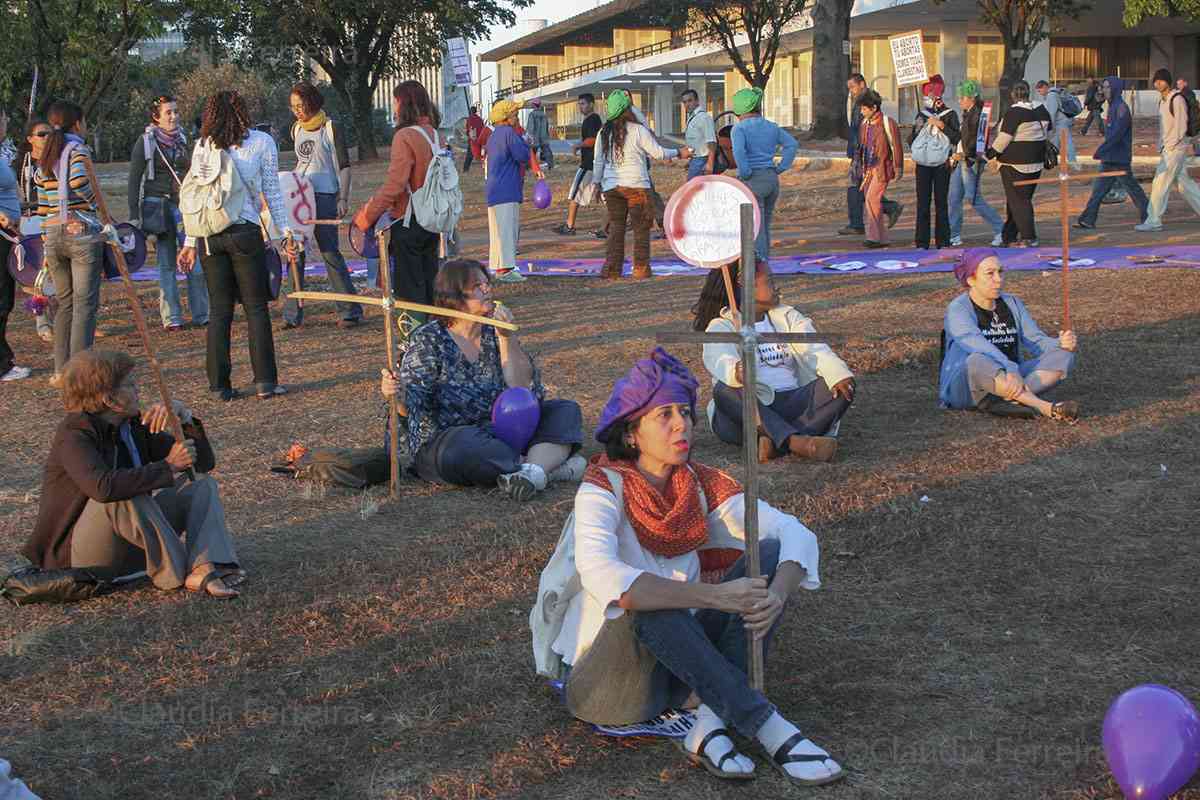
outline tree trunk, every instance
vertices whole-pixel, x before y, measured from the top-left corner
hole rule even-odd
[[[373,95],[368,87],[360,86],[352,94],[352,108],[358,137],[359,161],[378,159],[379,155],[372,124],[373,114]]]
[[[1022,43],[1013,43],[1018,47],[1024,47],[1019,57],[1013,55],[1014,45],[1006,43],[1010,40],[1005,36],[1006,45],[1004,66],[999,85],[998,111],[994,117],[994,121],[998,121],[1012,103],[1008,91],[1016,81],[1024,80],[1029,48]]]
[[[812,136],[817,139],[828,139],[837,136],[846,137],[846,84],[850,70],[850,56],[843,52],[843,42],[849,41],[852,0],[818,0],[813,9],[813,41],[811,79]]]

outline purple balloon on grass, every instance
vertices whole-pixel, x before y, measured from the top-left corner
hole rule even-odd
[[[539,209],[544,209],[550,206],[552,198],[552,192],[547,182],[543,179],[539,179],[534,186],[533,195],[533,202],[535,207]]]
[[[1110,706],[1103,722],[1102,737],[1103,747],[1111,772],[1126,798],[1141,800],[1163,800],[1186,784],[1200,766],[1200,717],[1191,703],[1180,693],[1163,685],[1145,684],[1123,692]]]
[[[540,404],[536,396],[530,389],[523,387],[510,387],[497,396],[492,409],[492,426],[494,434],[518,453],[523,453],[531,440],[540,420]]]

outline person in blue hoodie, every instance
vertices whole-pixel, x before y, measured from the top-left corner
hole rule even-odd
[[[1101,172],[1124,171],[1123,175],[1096,178],[1092,184],[1092,193],[1085,209],[1076,222],[1076,227],[1084,229],[1095,229],[1101,203],[1115,183],[1125,189],[1139,211],[1139,223],[1146,221],[1149,204],[1147,196],[1133,175],[1131,170],[1133,133],[1131,111],[1122,96],[1124,82],[1120,77],[1110,76],[1101,83],[1101,95],[1108,104],[1108,115],[1105,121],[1105,140],[1094,154],[1094,158],[1101,163]]]

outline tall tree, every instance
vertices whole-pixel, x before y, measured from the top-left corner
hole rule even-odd
[[[847,47],[850,41],[850,18],[854,0],[816,0],[812,13],[813,21],[813,45],[811,70],[812,136],[818,140],[847,135],[846,86],[850,70],[850,55]]]
[[[759,88],[765,88],[775,65],[782,37],[785,33],[800,28],[812,0],[667,0],[667,4],[655,4],[690,11],[689,19],[690,29],[722,47],[736,69],[748,83]]]
[[[1049,38],[1055,25],[1065,19],[1077,19],[1092,8],[1091,0],[976,0],[981,19],[997,29],[1003,40],[1005,51],[1004,67],[1001,79],[1001,85],[1009,85],[1024,78],[1027,61],[1032,50],[1040,43]],[[1000,100],[1002,109],[1008,105],[1008,98],[1002,94]],[[933,0],[939,4],[946,0]]]
[[[407,3],[385,0],[207,0],[192,20],[192,30],[243,62],[298,65],[307,59],[319,67],[346,106],[352,109],[361,158],[376,158],[378,153],[371,123],[374,94],[383,77],[412,75],[422,68],[440,65],[445,39],[458,36],[480,41],[494,25],[511,26],[515,21],[514,9],[529,6],[533,0],[415,0]]]

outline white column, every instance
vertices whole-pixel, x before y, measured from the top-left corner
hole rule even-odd
[[[940,29],[941,52],[941,62],[939,70],[945,81],[947,89],[946,103],[955,109],[954,101],[958,84],[967,78],[968,21],[942,20]]]
[[[1025,79],[1030,85],[1032,97],[1035,93],[1034,87],[1039,80],[1050,80],[1050,39],[1045,39],[1032,49],[1026,62]]]

